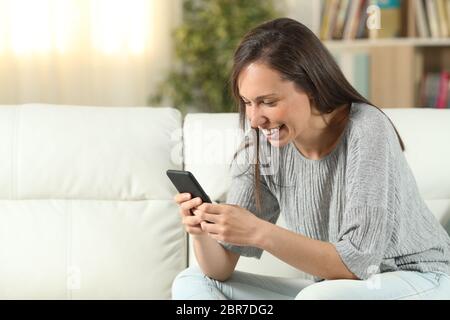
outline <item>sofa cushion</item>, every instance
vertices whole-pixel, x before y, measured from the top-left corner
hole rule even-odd
[[[405,145],[405,156],[414,174],[420,192],[428,206],[442,225],[446,227],[450,234],[450,166],[448,165],[450,157],[450,147],[448,147],[450,142],[450,110],[441,110],[429,108],[416,108],[412,109],[408,108],[404,109],[383,109],[395,125]]]
[[[181,169],[182,165],[173,154],[181,142],[173,137],[174,133],[181,133],[181,114],[173,108],[62,106],[32,104],[20,106],[0,106],[0,213],[0,298],[89,299],[169,299],[172,280],[176,274],[186,267],[186,239],[173,199],[175,190],[164,174],[167,169]]]

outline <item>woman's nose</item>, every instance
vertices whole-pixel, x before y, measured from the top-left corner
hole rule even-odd
[[[266,119],[264,115],[259,111],[259,108],[255,107],[253,107],[251,112],[249,115],[250,124],[252,128],[256,128],[263,125],[266,121]]]

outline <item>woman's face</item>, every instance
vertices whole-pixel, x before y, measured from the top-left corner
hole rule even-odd
[[[292,81],[283,80],[278,72],[259,62],[255,62],[250,64],[245,68],[241,72],[238,79],[238,86],[240,95],[246,106],[246,116],[250,123],[252,128],[259,128],[273,146],[280,147],[285,145],[301,136],[310,126],[311,112],[317,112],[312,107],[308,95],[298,89]]]

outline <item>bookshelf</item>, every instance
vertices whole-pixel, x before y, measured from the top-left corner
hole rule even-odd
[[[314,0],[314,5],[309,5],[308,10],[297,11],[297,16],[290,16],[301,21],[305,18],[306,23],[321,39],[325,45],[335,57],[342,70],[348,79],[358,90],[375,104],[383,108],[408,107],[429,107],[450,108],[450,0]],[[367,24],[371,11],[367,7],[378,4],[381,29],[369,30]],[[311,0],[298,0],[295,6],[302,6],[302,2]]]
[[[403,46],[426,47],[450,47],[450,38],[435,39],[419,38],[401,38],[379,39],[367,39],[345,40],[329,40],[324,42],[328,49],[333,50],[351,49],[360,48],[385,47],[398,47]]]

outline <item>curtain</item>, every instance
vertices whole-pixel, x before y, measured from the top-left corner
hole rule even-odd
[[[108,106],[145,106],[149,97],[155,90],[156,84],[160,82],[170,67],[172,56],[171,31],[181,20],[181,0],[0,0],[0,104],[15,104],[39,102],[44,103]]]

